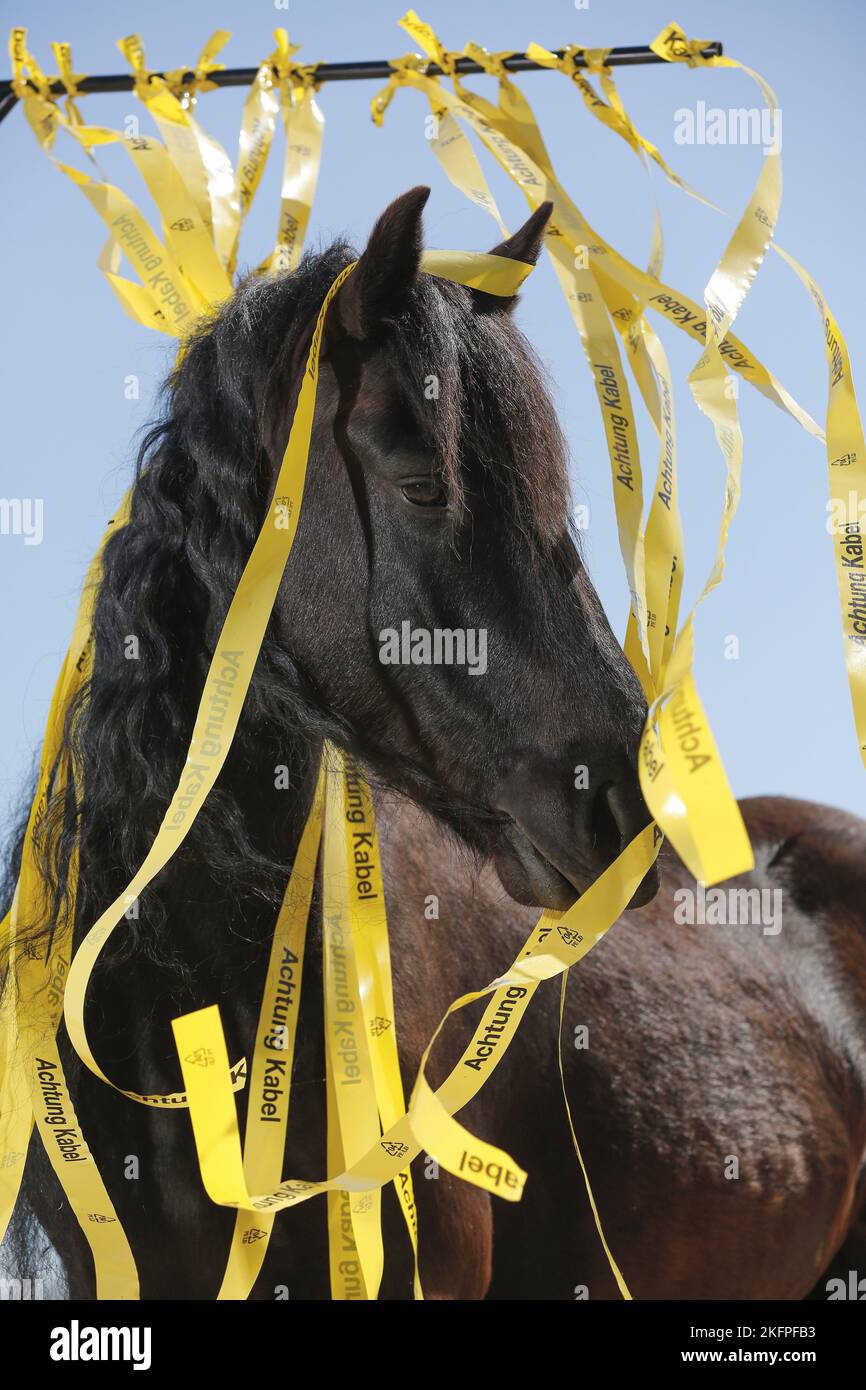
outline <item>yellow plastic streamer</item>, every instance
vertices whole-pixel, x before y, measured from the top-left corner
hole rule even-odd
[[[411,1161],[424,1148],[446,1169],[504,1200],[519,1201],[527,1176],[509,1155],[466,1130],[455,1117],[499,1065],[541,980],[561,976],[560,1026],[568,972],[620,916],[658,853],[662,830],[650,824],[567,913],[544,913],[507,973],[450,1005],[425,1052],[407,1108],[400,1074],[381,862],[371,795],[361,773],[337,750],[328,747],[275,928],[253,1053],[246,1132],[241,1147],[233,1090],[245,1082],[245,1062],[230,1069],[218,1009],[200,1010],[173,1023],[186,1091],[169,1097],[124,1094],[139,1103],[189,1109],[203,1181],[213,1201],[239,1210],[219,1298],[247,1298],[261,1270],[276,1211],[327,1193],[332,1296],[375,1299],[382,1277],[381,1187],[394,1181],[414,1255],[414,1297],[422,1297]],[[738,499],[743,444],[727,370],[736,370],[817,438],[822,431],[730,330],[772,239],[782,191],[778,149],[770,149],[750,200],[707,286],[703,310],[662,282],[663,239],[656,208],[647,271],[632,265],[594,232],[556,178],[532,110],[496,55],[470,44],[466,51],[500,79],[498,107],[466,89],[433,30],[410,11],[401,23],[456,86],[451,95],[414,54],[395,61],[391,80],[372,108],[379,122],[399,86],[426,94],[437,125],[430,143],[449,180],[507,231],[463,125],[476,134],[534,207],[555,202],[546,243],[591,366],[608,445],[619,536],[632,601],[626,647],[651,705],[641,749],[641,783],[651,812],[697,877],[709,884],[751,867],[751,851],[692,677],[694,609],[721,581],[727,536]],[[70,772],[61,750],[68,703],[87,680],[93,657],[90,620],[102,551],[91,566],[73,637],[53,698],[15,900],[0,930],[15,977],[0,1006],[0,1068],[7,1102],[0,1118],[0,1235],[17,1198],[33,1121],[91,1246],[99,1297],[138,1298],[134,1259],[75,1117],[55,1042],[62,1007],[71,1044],[91,1071],[112,1086],[89,1047],[84,1019],[88,982],[99,955],[130,904],[170,859],[188,833],[227,756],[294,536],[303,495],[323,328],[329,305],[354,266],[338,276],[322,304],[275,494],[229,610],[204,687],[183,775],[145,862],[69,959],[78,868],[73,857],[64,920],[56,926],[44,959],[32,952],[14,969],[18,924],[45,919],[34,848],[49,795],[62,792]],[[67,100],[64,114],[29,50],[23,28],[10,36],[14,88],[41,148],[90,201],[109,229],[99,264],[123,306],[137,320],[183,340],[199,318],[231,294],[241,229],[269,156],[279,105],[287,138],[277,242],[260,270],[292,270],[300,256],[318,176],[323,132],[314,68],[297,66],[285,30],[275,31],[277,49],[258,70],[243,109],[237,171],[192,114],[229,34],[212,34],[193,70],[150,74],[137,35],[119,43],[164,142],[84,125],[76,105],[80,80],[68,44],[53,45]],[[789,254],[774,246],[808,288],[823,322],[830,379],[827,443],[845,650],[861,752],[866,762],[866,590],[858,498],[866,493],[866,450],[844,341],[816,283]],[[727,469],[716,559],[695,607],[677,630],[683,568],[672,383],[663,347],[646,319],[650,307],[691,335],[703,349],[689,380],[693,398],[712,424]],[[306,929],[322,837],[323,947],[329,1176],[319,1182],[282,1178]],[[687,193],[700,199],[633,125],[605,62],[608,50],[567,49],[561,58],[533,44],[530,55],[570,77],[592,114]],[[160,210],[159,238],[123,192],[56,159],[51,151],[59,128],[76,140],[94,167],[97,146],[121,140]],[[503,257],[428,251],[424,270],[491,293],[513,295],[531,268]],[[425,1078],[430,1050],[452,1014],[490,997],[457,1066],[435,1092]],[[655,486],[644,528],[642,480],[635,425],[618,338],[660,441]],[[741,68],[733,59],[706,59],[677,25],[668,25],[652,46],[665,60]],[[631,1295],[606,1241],[573,1124],[559,1059],[569,1125],[600,1238],[623,1297]],[[776,96],[759,75],[746,68],[773,114]],[[119,274],[125,254],[141,283]]]
[[[642,522],[643,492],[634,417],[603,289],[593,272],[591,254],[583,264],[585,223],[555,177],[547,159],[542,168],[513,143],[511,119],[460,87],[456,96],[449,93],[435,80],[407,65],[395,73],[391,83],[412,86],[426,94],[434,113],[442,106],[472,128],[536,209],[547,198],[554,202],[553,222],[545,240],[577,325],[594,378],[609,449],[620,538],[642,658],[639,673],[649,694],[653,690],[648,671],[645,547]],[[683,659],[676,692],[686,701],[689,754],[664,741],[663,754],[658,751],[659,730],[668,707],[652,706],[643,745],[654,753],[651,796],[643,789],[652,813],[697,877],[710,884],[753,867],[752,853],[737,804],[733,798],[691,675],[691,661]],[[454,68],[432,30],[410,11],[401,23],[440,66]],[[671,556],[652,556],[663,577],[655,585],[670,594]],[[729,479],[723,528],[726,534],[735,499]],[[467,192],[453,155],[446,171]],[[683,646],[687,656],[691,655],[690,626]],[[540,133],[535,138],[536,154],[544,150]],[[525,130],[528,106],[523,105]]]
[[[248,1181],[258,1186],[275,1182],[281,1170],[288,1122],[304,962],[307,929],[321,835],[324,797],[324,774],[320,770],[311,810],[302,834],[274,931],[252,1058],[243,1157],[244,1171]],[[226,1270],[218,1296],[219,1300],[245,1300],[249,1295],[265,1259],[274,1218],[266,1214],[253,1219],[249,1213],[238,1213]]]

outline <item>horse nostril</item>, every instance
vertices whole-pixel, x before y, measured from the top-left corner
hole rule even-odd
[[[593,834],[596,846],[612,858],[616,857],[649,822],[650,815],[636,782],[606,782],[598,790],[593,804],[592,825]]]
[[[605,861],[611,861],[617,857],[623,847],[623,836],[620,824],[610,799],[610,794],[614,788],[614,783],[606,782],[598,789],[593,801],[590,825],[593,847]]]

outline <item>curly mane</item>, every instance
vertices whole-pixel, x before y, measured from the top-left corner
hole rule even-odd
[[[277,419],[289,419],[299,378],[299,360],[327,288],[355,253],[340,240],[321,253],[307,254],[292,275],[248,279],[216,314],[201,323],[163,389],[163,418],[147,432],[138,455],[129,523],[108,538],[94,619],[95,659],[92,677],[69,709],[63,741],[83,793],[53,793],[40,827],[36,848],[48,906],[41,921],[20,923],[21,945],[50,936],[65,910],[71,855],[78,844],[81,866],[74,917],[83,927],[91,923],[139,868],[176,786],[208,666],[224,617],[264,516],[272,470],[266,446]],[[441,470],[459,490],[466,444],[508,498],[518,532],[549,540],[556,532],[568,500],[562,439],[534,360],[519,331],[495,315],[474,312],[468,291],[421,276],[389,346],[398,371],[419,400],[432,358],[441,368],[442,392],[429,430]],[[185,965],[167,930],[161,896],[164,877],[203,857],[219,889],[237,901],[252,895],[277,903],[285,886],[286,861],[250,835],[239,787],[245,767],[291,762],[325,736],[351,746],[351,737],[269,629],[230,755],[188,838],[169,869],[147,891],[146,921],[131,919],[108,953],[113,962],[137,954],[183,973]],[[403,779],[432,810],[465,832],[467,818],[440,802],[422,771],[409,769]],[[546,477],[528,477],[517,441],[530,421],[548,448],[535,451],[550,460]],[[23,839],[23,820],[7,863],[5,902],[11,901]],[[126,638],[138,639],[138,660],[125,658]]]

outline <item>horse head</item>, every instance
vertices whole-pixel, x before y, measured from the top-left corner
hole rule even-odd
[[[492,858],[507,893],[520,902],[564,909],[599,875],[649,819],[638,785],[636,758],[646,710],[640,685],[612,633],[571,530],[566,448],[536,360],[513,319],[514,302],[448,282],[421,271],[421,215],[429,190],[417,187],[387,207],[328,315],[308,477],[300,525],[278,604],[282,638],[309,687],[340,720],[342,740],[380,776],[440,816],[481,854]],[[270,460],[276,468],[287,436],[286,386],[304,367],[310,324],[270,383]],[[550,210],[547,203],[493,253],[535,262]],[[657,881],[653,871],[637,891],[633,906],[652,898]],[[330,273],[349,258],[345,251],[324,268]]]

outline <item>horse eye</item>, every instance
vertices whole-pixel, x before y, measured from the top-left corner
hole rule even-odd
[[[401,484],[401,491],[404,498],[415,506],[431,508],[439,508],[446,507],[448,502],[448,494],[441,481],[434,477],[426,477],[422,479],[412,480]]]

